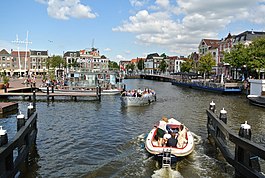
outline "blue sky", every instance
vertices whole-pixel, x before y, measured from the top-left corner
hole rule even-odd
[[[61,55],[67,51],[76,51],[82,49],[94,47],[98,48],[101,55],[104,55],[113,61],[128,60],[138,57],[146,57],[147,54],[157,52],[160,54],[165,53],[169,55],[187,56],[192,52],[196,51],[201,39],[206,38],[220,39],[226,37],[229,32],[233,35],[249,30],[260,31],[265,31],[265,0],[214,0],[210,1],[202,0],[1,0],[0,21],[1,25],[0,36],[0,49],[7,49],[10,53],[10,49],[17,50],[17,45],[11,41],[16,40],[16,35],[18,35],[19,40],[26,41],[27,30],[29,35],[28,40],[33,43],[28,45],[28,49],[37,50],[48,50],[50,55]],[[20,50],[25,50],[25,44],[19,44]]]

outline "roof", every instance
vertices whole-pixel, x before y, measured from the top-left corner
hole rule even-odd
[[[16,51],[11,51],[11,55],[14,57],[18,57],[18,55],[19,53],[20,57],[25,57],[26,56],[26,52],[28,57],[29,57],[30,53],[29,51],[25,52],[27,51],[18,51],[20,52]]]
[[[253,41],[254,38],[261,37],[265,37],[265,32],[251,31],[247,31],[243,32],[239,34],[234,36],[235,42],[244,41]]]
[[[48,51],[32,50],[30,50],[30,55],[37,55],[39,54],[37,53],[41,53],[39,55],[45,56],[48,56]]]
[[[218,48],[219,44],[219,42],[222,40],[212,39],[202,39],[202,43],[203,41],[209,48],[210,49],[214,49]]]
[[[6,56],[11,55],[4,49],[3,48],[0,52],[1,57],[2,56]]]
[[[66,52],[65,52],[63,56],[66,57],[80,57],[80,52],[78,51],[68,51]],[[76,56],[70,56],[70,54],[76,54]]]

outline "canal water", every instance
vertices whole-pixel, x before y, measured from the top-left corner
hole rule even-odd
[[[264,109],[249,104],[245,95],[227,95],[205,92],[171,85],[171,83],[137,79],[125,80],[128,89],[146,88],[146,87],[154,89],[157,94],[157,102],[147,106],[141,107],[131,107],[125,108],[121,106],[121,102],[119,96],[102,96],[102,101],[60,102],[37,102],[38,122],[38,127],[37,144],[31,157],[29,169],[21,173],[20,177],[25,177],[29,178],[38,177],[78,177],[91,178],[98,177],[103,178],[111,177],[115,178],[124,177],[137,177],[142,178],[153,177],[155,178],[166,177],[202,178],[207,177],[217,178],[234,177],[234,172],[232,167],[226,163],[220,154],[216,154],[215,150],[209,142],[207,138],[207,130],[206,125],[207,121],[206,110],[212,100],[216,103],[216,108],[218,113],[223,107],[228,113],[228,126],[237,134],[241,123],[247,121],[252,127],[252,139],[257,143],[265,145],[265,114]],[[184,123],[194,134],[196,144],[193,153],[180,161],[170,169],[162,169],[154,158],[147,153],[144,147],[144,139],[147,133],[162,116],[173,117]],[[16,115],[12,115],[5,119],[0,119],[0,124],[7,130],[9,138],[11,141],[16,129]],[[29,102],[25,101],[18,101],[20,111],[26,115],[26,108]]]

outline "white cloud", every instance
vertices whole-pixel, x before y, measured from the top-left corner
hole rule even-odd
[[[116,55],[116,59],[120,61],[121,60],[125,60],[125,58],[121,55]]]
[[[95,18],[97,15],[94,13],[92,11],[90,7],[82,4],[81,5],[80,0],[36,0],[36,1],[41,3],[45,3],[48,5],[47,9],[48,15],[54,18],[59,19],[66,20],[72,17],[77,18]]]
[[[190,54],[190,52],[196,51],[200,41],[203,38],[218,38],[219,32],[226,29],[230,25],[239,22],[252,22],[265,25],[265,19],[264,17],[265,7],[264,3],[257,3],[265,0],[218,0],[211,1],[191,0],[176,0],[176,2],[168,0],[156,0],[155,3],[149,5],[145,10],[141,10],[137,12],[126,21],[125,21],[119,26],[112,29],[115,31],[135,33],[137,42],[137,44],[154,45],[166,48],[170,51],[180,52],[180,54]],[[250,29],[242,29],[242,31],[248,30]]]
[[[141,7],[148,3],[148,0],[129,0],[131,5],[135,7]]]
[[[108,51],[107,52],[112,50],[109,48],[105,48],[104,51]]]

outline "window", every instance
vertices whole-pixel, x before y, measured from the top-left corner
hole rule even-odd
[[[41,52],[37,52],[37,55],[41,55]]]

